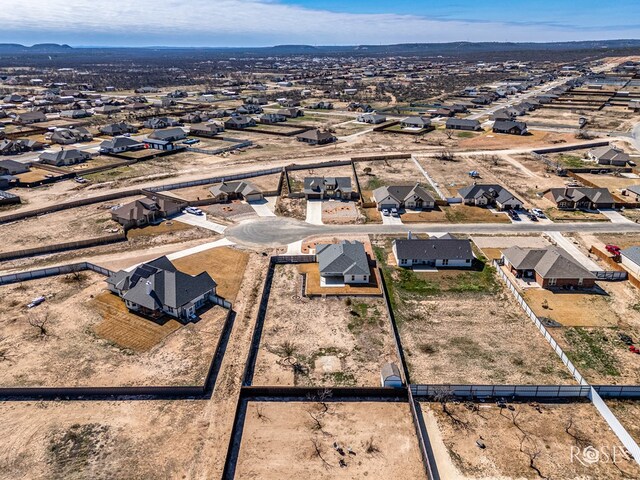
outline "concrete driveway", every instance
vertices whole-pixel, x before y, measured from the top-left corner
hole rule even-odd
[[[383,225],[403,225],[402,221],[400,217],[395,217],[391,215],[387,216],[383,215],[382,216]]]
[[[173,220],[181,222],[187,224],[207,229],[215,232],[221,234],[225,232],[227,226],[223,225],[207,220],[206,215],[195,215],[186,213],[182,213],[170,218]]]
[[[561,248],[568,252],[574,260],[590,271],[602,271],[603,269],[579,250],[577,246],[569,239],[564,236],[559,232],[545,232],[548,237]]]
[[[270,199],[266,198],[260,201],[248,202],[249,204],[260,217],[274,217],[277,215],[274,213],[275,207],[275,202],[277,199],[277,197],[271,197]]]
[[[620,224],[623,223],[636,223],[622,215],[620,212],[613,210],[600,210],[600,214],[601,213],[608,218],[609,218],[612,223]]]
[[[320,200],[308,200],[307,203],[306,218],[306,222],[313,225],[323,225],[322,218],[322,210],[323,202]]]

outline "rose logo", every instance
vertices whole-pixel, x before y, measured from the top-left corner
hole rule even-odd
[[[582,458],[584,463],[589,464],[593,464],[597,463],[600,459],[600,453],[597,449],[592,446],[587,446],[589,447],[584,448],[582,454]]]

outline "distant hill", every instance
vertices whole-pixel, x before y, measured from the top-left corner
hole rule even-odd
[[[0,42],[0,53],[48,53],[67,52],[73,49],[68,45],[64,44],[62,45],[50,43],[40,44],[36,44],[32,46],[26,46],[19,44],[7,44],[9,43],[1,44]]]

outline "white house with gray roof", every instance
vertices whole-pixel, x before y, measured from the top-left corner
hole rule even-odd
[[[384,186],[373,191],[373,195],[379,210],[386,209],[390,210],[394,208],[399,209],[403,208],[415,210],[433,209],[435,205],[435,198],[417,183],[415,184]]]
[[[337,244],[318,244],[316,247],[316,258],[319,265],[319,269],[321,278],[321,286],[335,286],[345,284],[369,284],[371,275],[368,257],[363,244],[357,241],[350,241],[344,240]]]
[[[398,266],[410,268],[418,265],[423,266],[438,267],[471,268],[473,264],[474,255],[471,246],[471,241],[467,239],[443,238],[435,239],[405,239],[393,241],[392,250]]]
[[[207,304],[216,293],[216,283],[206,271],[194,276],[179,271],[165,255],[151,262],[142,264],[131,271],[121,270],[108,277],[107,284],[110,291],[120,296],[124,300],[128,310],[155,318],[160,317],[164,314],[187,321],[194,316],[197,310]]]

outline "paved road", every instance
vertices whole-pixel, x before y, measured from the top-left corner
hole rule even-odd
[[[440,233],[444,232],[472,234],[506,234],[529,233],[558,232],[583,232],[588,233],[629,232],[640,232],[640,224],[614,224],[607,222],[588,222],[545,224],[525,223],[503,224],[427,224],[393,225],[370,224],[360,225],[314,225],[294,219],[277,217],[269,219],[251,219],[234,226],[230,226],[225,232],[227,238],[236,243],[252,246],[270,246],[274,247],[287,245],[312,235],[320,235],[335,236],[353,234],[386,234],[405,235],[410,231],[414,233]]]
[[[187,213],[180,213],[170,219],[194,226],[196,226],[210,230],[220,234],[224,233],[227,227],[228,226],[223,225],[207,220],[206,215],[195,215]]]
[[[568,253],[579,263],[585,268],[591,272],[602,271],[601,267],[581,252],[573,242],[559,232],[546,232],[550,239],[556,243],[558,247],[562,248]]]

